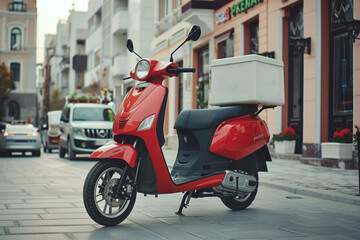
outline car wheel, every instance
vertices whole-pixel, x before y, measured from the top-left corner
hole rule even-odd
[[[71,144],[71,140],[69,138],[68,143],[68,156],[69,160],[74,160],[76,159],[76,155],[72,148]]]

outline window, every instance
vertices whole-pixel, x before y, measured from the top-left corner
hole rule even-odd
[[[8,102],[8,116],[14,119],[15,120],[19,120],[20,118],[20,106],[18,102],[14,100],[12,100]]]
[[[217,48],[217,57],[218,59],[223,58],[233,57],[234,55],[234,47],[233,34],[233,30],[230,30],[216,37],[215,36],[215,40]]]
[[[160,15],[160,20],[164,18],[168,15],[168,0],[159,0],[161,1],[160,12],[161,12]]]
[[[209,47],[207,46],[203,48],[201,48],[198,52],[198,76],[197,97],[198,108],[207,108],[209,96],[209,71],[210,73],[209,64]]]
[[[10,65],[10,69],[12,73],[12,81],[15,82],[20,82],[20,64],[18,63],[11,63]]]
[[[10,34],[11,34],[10,46],[12,51],[20,51],[21,49],[21,40],[22,36],[21,30],[17,27],[16,27],[12,29]]]
[[[254,21],[255,22],[250,23],[250,54],[257,54],[259,51],[259,24],[258,20]]]
[[[26,11],[26,7],[27,5],[23,3],[23,0],[14,0],[10,3],[9,4],[9,11],[20,11],[24,12]]]
[[[98,66],[101,62],[101,49],[95,52],[95,66]]]

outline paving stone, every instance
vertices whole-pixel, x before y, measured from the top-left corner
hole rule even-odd
[[[305,227],[291,228],[287,228],[284,230],[290,231],[306,236],[311,236],[326,235],[330,235],[349,234],[353,234],[351,233],[358,234],[359,237],[360,235],[360,230],[356,231],[357,230],[353,230],[340,226],[335,226],[337,227],[331,226],[327,226],[325,227]]]
[[[38,227],[9,227],[8,229],[10,234],[31,234],[50,233],[67,233],[86,232],[90,232],[95,230],[96,228],[93,226],[42,226]]]
[[[24,201],[20,199],[0,199],[0,204],[4,204],[19,203],[24,203]]]
[[[24,235],[9,235],[1,236],[0,234],[0,240],[71,240],[64,234],[37,234],[39,235],[34,234],[30,235],[26,234]]]
[[[31,199],[25,200],[25,203],[33,204],[48,203],[81,203],[84,201],[80,198],[73,199],[75,198],[67,199],[58,198],[50,199],[40,199],[36,198],[38,199]]]
[[[21,214],[35,214],[48,213],[43,209],[8,209],[4,210],[0,210],[0,215],[4,215]]]
[[[110,240],[114,239],[121,240],[144,240],[142,239],[151,240],[158,240],[164,239],[162,240],[168,239],[168,238],[160,236],[152,232],[149,232],[145,230],[141,231],[128,231],[128,229],[123,229],[123,231],[119,232],[120,231],[115,231],[111,228],[110,227],[108,231],[107,229],[102,229],[94,231],[90,233],[73,233],[72,235],[78,239],[80,240],[85,239],[93,239]],[[186,237],[181,239],[186,240]]]
[[[254,233],[254,231],[245,230],[223,231],[217,231],[217,235],[218,234],[222,236],[233,239],[249,239],[254,238],[265,239],[269,238],[269,237],[273,239],[280,238],[291,238],[295,237],[302,236],[301,234],[285,231],[287,230],[278,229],[274,228],[275,229],[257,229]]]
[[[75,206],[69,203],[46,203],[34,204],[30,204],[24,203],[26,204],[10,204],[8,205],[9,209],[26,209],[43,208],[72,208]]]
[[[191,234],[181,230],[177,229],[176,226],[166,224],[157,222],[153,219],[149,221],[145,221],[138,219],[140,220],[131,220],[134,222],[138,225],[149,231],[157,234],[161,236],[166,239],[177,240],[189,239],[190,240],[201,239]]]
[[[85,212],[83,213],[73,213],[55,214],[42,214],[40,215],[42,219],[48,220],[63,219],[90,219],[89,215]]]
[[[33,214],[25,215],[18,214],[16,215],[13,214],[9,215],[0,215],[0,221],[7,220],[34,220],[41,219],[40,215],[34,215],[36,214],[32,215]]]
[[[74,208],[52,208],[46,209],[47,212],[52,214],[55,213],[55,214],[58,213],[86,213],[86,211],[84,207],[80,208],[78,208],[72,207]]]
[[[3,227],[16,226],[15,222],[13,221],[0,221],[0,226]]]
[[[94,224],[94,220],[93,222],[89,217],[86,219],[68,219],[46,220],[29,220],[19,221],[19,225],[22,226],[66,226],[85,225],[89,225]],[[1,226],[1,221],[0,224]]]

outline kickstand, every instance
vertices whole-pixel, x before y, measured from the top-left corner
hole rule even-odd
[[[188,206],[193,193],[193,191],[187,191],[184,195],[181,202],[179,209],[175,214],[180,216],[184,216],[182,212],[183,208]]]

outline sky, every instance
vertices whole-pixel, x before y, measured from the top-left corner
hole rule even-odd
[[[56,26],[59,19],[67,19],[69,14],[69,10],[73,8],[74,3],[74,9],[78,11],[87,11],[88,7],[88,0],[37,0],[38,19],[37,34],[37,63],[42,63],[44,60],[44,54],[45,34],[56,34]]]

